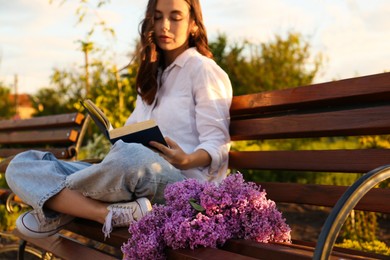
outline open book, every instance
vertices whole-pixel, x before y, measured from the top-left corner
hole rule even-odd
[[[149,120],[141,122],[123,126],[118,128],[113,128],[110,122],[102,110],[97,107],[91,100],[87,99],[80,102],[90,115],[91,117],[102,132],[113,145],[117,140],[121,139],[125,142],[132,143],[140,143],[148,147],[150,141],[155,141],[163,144],[168,146],[158,126],[154,120]]]

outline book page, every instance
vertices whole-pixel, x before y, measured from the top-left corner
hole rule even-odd
[[[107,117],[105,115],[101,110],[101,109],[96,106],[91,100],[88,99],[83,102],[85,106],[88,110],[91,113],[103,124],[108,131],[109,131],[113,128]]]
[[[128,125],[123,126],[123,127],[112,129],[109,133],[111,139],[117,138],[123,136],[127,134],[138,132],[142,130],[151,128],[157,126],[156,122],[153,120],[148,120],[146,121],[140,122]]]

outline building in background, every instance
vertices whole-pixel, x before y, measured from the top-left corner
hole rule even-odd
[[[14,95],[16,94],[11,94],[9,95],[10,103],[15,105],[16,111],[15,115],[12,119],[24,119],[31,118],[35,110],[32,105],[31,99],[30,95],[26,94],[22,94]]]

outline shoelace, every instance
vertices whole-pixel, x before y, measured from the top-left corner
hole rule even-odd
[[[105,222],[102,228],[102,232],[104,233],[104,239],[109,238],[110,238],[110,233],[111,233],[113,229],[113,225],[118,224],[115,220],[121,219],[125,219],[129,218],[133,221],[133,212],[129,212],[131,213],[129,214],[128,210],[131,210],[131,208],[123,207],[117,207],[115,211],[111,208],[108,213],[105,219]]]
[[[110,233],[111,233],[113,229],[112,224],[112,219],[113,213],[111,209],[110,209],[105,219],[105,222],[102,228],[102,231],[104,235],[104,241],[107,237],[110,238]]]

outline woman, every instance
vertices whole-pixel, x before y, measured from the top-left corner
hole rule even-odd
[[[35,151],[30,151],[20,154],[13,159],[6,172],[7,181],[12,190],[34,209],[19,216],[16,224],[19,231],[27,236],[36,237],[45,237],[54,234],[75,217],[85,218],[102,223],[104,235],[108,237],[113,227],[128,226],[131,222],[139,219],[150,211],[152,203],[164,203],[163,193],[167,184],[190,178],[218,182],[226,176],[229,145],[230,139],[228,131],[229,121],[229,111],[232,95],[231,84],[225,72],[211,59],[212,55],[208,49],[206,32],[203,23],[199,0],[149,0],[144,20],[141,23],[141,63],[137,77],[137,87],[138,95],[135,109],[126,123],[132,123],[154,118],[157,122],[170,147],[154,142],[149,143],[157,150],[152,150],[141,145],[117,141],[101,163],[93,165],[81,162],[65,162],[57,160],[52,154]]]

